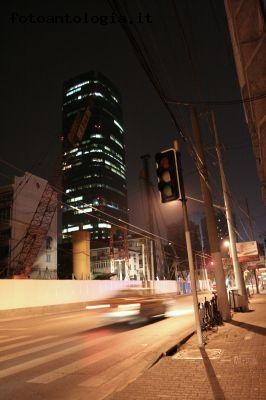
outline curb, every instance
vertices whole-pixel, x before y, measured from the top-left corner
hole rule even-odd
[[[177,352],[180,347],[184,344],[195,334],[195,330],[191,330],[187,331],[185,337],[181,338],[183,339],[178,339],[177,343],[174,343],[176,344],[170,346],[167,350],[163,352],[157,357],[147,369],[149,369],[153,367],[155,365],[164,357],[166,357],[171,356]]]

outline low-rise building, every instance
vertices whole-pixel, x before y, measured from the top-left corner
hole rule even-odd
[[[125,280],[139,280],[143,279],[142,266],[140,263],[140,255],[138,251],[128,250],[128,257],[125,257],[124,253],[118,248],[112,248],[113,252],[110,251],[110,247],[104,247],[106,248],[91,249],[91,269],[92,277],[96,277],[102,275],[100,274],[108,275],[114,279]]]
[[[26,172],[22,177],[15,177],[12,184],[0,188],[0,274],[1,278],[11,277],[17,274],[18,277],[27,277],[37,279],[57,279],[57,197],[46,180]]]

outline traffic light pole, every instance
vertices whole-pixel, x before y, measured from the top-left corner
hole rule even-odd
[[[197,293],[196,288],[195,271],[194,266],[193,257],[189,227],[188,216],[184,186],[181,168],[180,156],[178,144],[177,139],[174,142],[174,148],[176,152],[178,165],[179,182],[180,184],[181,198],[183,214],[184,221],[185,235],[188,257],[189,267],[191,284],[193,301],[195,322],[196,330],[198,341],[198,347],[203,347],[204,346],[201,329],[200,323],[198,301]]]

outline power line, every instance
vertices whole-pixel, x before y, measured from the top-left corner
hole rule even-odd
[[[221,106],[232,105],[236,104],[236,105],[253,102],[259,100],[266,98],[266,94],[262,94],[260,95],[241,99],[227,100],[219,100],[221,101],[213,100],[209,101],[205,100],[199,101],[194,101],[188,100],[190,101],[180,100],[170,99],[166,99],[167,104],[172,104],[186,106],[200,105],[213,106]]]
[[[58,204],[80,212],[88,216],[105,222],[110,223],[110,218],[113,225],[119,228],[124,229],[125,225],[131,227],[127,230],[132,233],[138,234],[148,239],[154,238],[155,239],[159,239],[165,242],[170,242],[167,238],[155,234],[128,222],[116,217],[101,210],[89,204],[85,203],[81,201],[78,201],[79,204],[86,208],[90,208],[96,212],[103,215],[103,217],[99,216],[86,212],[84,212],[82,208],[65,203],[61,201],[58,201]],[[54,186],[51,187],[59,193],[64,194],[69,198],[71,198],[71,196],[65,193],[59,189]],[[8,162],[9,166],[22,173],[26,172],[9,163]],[[0,162],[4,162],[1,158]],[[4,163],[8,163],[5,160]],[[118,221],[116,223],[113,221]]]
[[[201,170],[202,161],[190,137],[185,135],[180,126],[175,116],[166,101],[166,97],[164,92],[159,78],[151,66],[151,57],[147,48],[137,28],[135,23],[133,22],[130,26],[135,29],[138,36],[138,42],[128,24],[122,24],[122,26],[142,67],[146,73],[151,82],[158,94],[164,106],[168,112],[175,127],[177,131],[183,140],[186,146],[188,152],[194,161],[199,173],[207,184],[206,179],[204,175]],[[127,15],[128,19],[131,20],[128,10],[124,3],[123,4],[125,8],[121,5],[119,7],[119,1],[115,0],[108,0],[108,2],[115,14],[119,16],[123,15]]]

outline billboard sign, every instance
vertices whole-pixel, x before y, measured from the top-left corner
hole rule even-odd
[[[257,243],[256,241],[251,241],[249,242],[242,242],[236,243],[236,246],[238,261],[241,262],[255,261],[259,261],[259,259]]]
[[[265,268],[266,270],[266,261],[264,257],[260,255],[259,260],[260,261],[256,261],[246,262],[245,265],[244,265],[247,270],[251,270]]]

